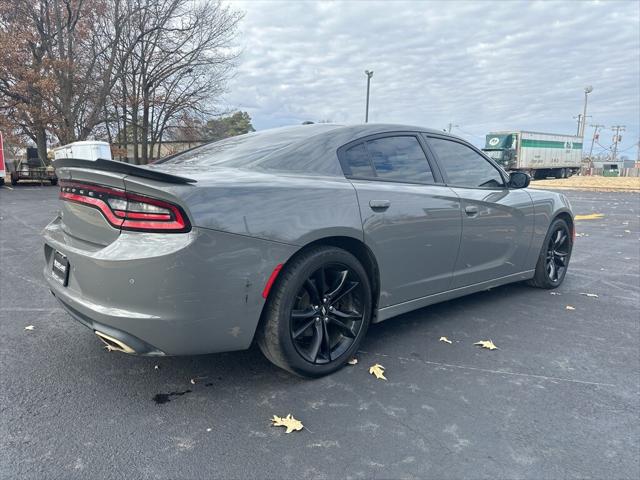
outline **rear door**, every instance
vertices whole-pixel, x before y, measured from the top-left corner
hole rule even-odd
[[[457,194],[461,201],[462,217],[462,237],[459,255],[455,267],[452,288],[462,287],[522,272],[528,268],[526,263],[533,233],[534,212],[531,197],[525,189],[509,189],[506,184],[506,175],[477,150],[464,142],[448,137],[428,135],[427,140],[430,148],[435,156],[446,183]]]
[[[443,184],[440,174],[432,167],[425,154],[424,143],[418,134],[411,132],[399,132],[372,136],[353,142],[339,149],[338,154],[345,173],[356,189],[361,213],[365,242],[373,252],[379,265],[381,282],[380,307],[390,306],[447,290],[450,285],[461,234],[461,214],[459,201],[454,192]]]

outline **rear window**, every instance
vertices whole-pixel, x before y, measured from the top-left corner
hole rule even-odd
[[[300,170],[294,165],[286,165],[287,160],[279,159],[274,159],[273,154],[289,146],[300,142],[317,134],[336,128],[336,125],[318,124],[313,125],[279,128],[230,138],[213,143],[204,145],[168,158],[157,161],[156,164],[195,166],[206,168],[220,166],[225,167],[254,169],[268,169],[289,170]],[[288,162],[296,162],[292,157]]]

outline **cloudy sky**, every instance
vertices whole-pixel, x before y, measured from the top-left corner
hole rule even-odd
[[[632,0],[618,2],[606,1],[524,2],[513,0],[487,2],[385,1],[231,1],[233,6],[245,12],[238,44],[243,50],[236,75],[224,100],[228,107],[249,111],[257,129],[324,120],[345,123],[363,123],[366,86],[365,68],[374,71],[371,87],[370,122],[406,123],[444,129],[450,121],[459,126],[452,130],[476,144],[482,144],[484,135],[492,130],[521,129],[575,134],[577,122],[573,117],[582,111],[585,84],[594,86],[589,99],[589,123],[626,126],[621,154],[635,157],[640,128],[640,2]],[[611,144],[611,130],[605,130],[594,150],[599,152]],[[590,140],[592,129],[588,127],[586,135]]]

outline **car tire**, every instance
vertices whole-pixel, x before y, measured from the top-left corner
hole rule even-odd
[[[5,181],[4,177],[0,177],[0,186],[3,186],[5,182]]]
[[[58,182],[58,181],[57,177],[56,179],[50,179],[50,182],[52,186],[56,186]]]
[[[370,282],[364,267],[352,254],[340,248],[329,246],[318,246],[302,252],[289,261],[279,274],[270,291],[257,334],[257,343],[267,359],[279,367],[301,376],[318,377],[329,374],[341,368],[356,352],[369,326],[372,312],[372,296]]]
[[[554,289],[561,285],[565,278],[569,263],[573,245],[573,238],[570,227],[565,220],[561,218],[557,218],[551,224],[546,236],[537,262],[533,279],[529,280],[529,285],[539,288],[548,289]]]

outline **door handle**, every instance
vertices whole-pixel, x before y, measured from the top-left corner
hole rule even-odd
[[[478,208],[475,206],[469,206],[465,207],[465,212],[467,215],[468,216],[473,217],[477,215],[478,215]]]
[[[388,200],[370,200],[369,203],[370,208],[375,211],[382,211],[387,210],[390,206],[391,202]]]

